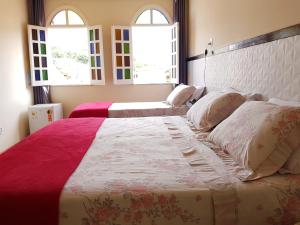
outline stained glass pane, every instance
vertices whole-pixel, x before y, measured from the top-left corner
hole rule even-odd
[[[117,56],[116,59],[117,63],[117,67],[122,67],[123,65],[122,60],[122,56]]]
[[[92,80],[96,80],[96,70],[94,69],[92,69]]]
[[[40,65],[39,61],[39,57],[34,57],[34,67],[39,67]]]
[[[125,69],[125,79],[131,79],[131,76],[130,69]]]
[[[90,53],[93,54],[95,53],[94,48],[94,43],[90,43]]]
[[[100,44],[98,43],[96,43],[96,54],[100,54]]]
[[[101,69],[97,69],[97,79],[100,80],[101,80]]]
[[[47,70],[43,70],[42,73],[43,76],[43,80],[47,81],[48,79],[48,71]]]
[[[39,54],[39,52],[38,43],[33,43],[33,53],[35,54]]]
[[[94,41],[94,30],[91,30],[89,31],[90,41]]]
[[[99,29],[95,29],[95,40],[99,40]]]
[[[125,56],[124,59],[125,65],[126,67],[130,67],[130,57],[129,56]]]
[[[41,50],[41,54],[46,55],[46,44],[40,44]]]
[[[116,52],[117,54],[121,54],[122,52],[122,44],[120,43],[116,43]]]
[[[125,43],[123,44],[124,52],[125,54],[129,54],[130,52],[129,43]]]
[[[97,67],[101,67],[101,60],[100,56],[97,56],[96,59],[97,63]]]
[[[47,58],[45,57],[40,58],[42,59],[42,67],[45,67],[43,68],[47,67]]]
[[[128,29],[124,29],[123,32],[123,40],[128,41],[129,41],[129,30]]]
[[[36,31],[36,29],[32,29],[32,40],[38,41],[37,29]]]
[[[44,30],[40,30],[40,41],[45,41],[45,31]]]
[[[121,40],[121,29],[116,29],[115,32],[115,39],[117,40]]]
[[[117,69],[117,78],[118,80],[122,80],[123,78],[123,70],[121,69]]]
[[[35,70],[35,79],[36,81],[40,81],[41,80],[40,75],[40,70]]]
[[[95,59],[92,55],[91,60],[91,66],[94,67],[95,67]]]

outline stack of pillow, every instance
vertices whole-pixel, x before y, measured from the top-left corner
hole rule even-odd
[[[300,174],[300,103],[294,102],[288,102],[276,99],[270,99],[268,102],[264,101],[250,101],[247,95],[234,91],[226,90],[228,91],[210,92],[195,103],[187,113],[187,117],[194,125],[198,129],[205,132],[209,131],[208,140],[220,147],[230,155],[243,169],[241,173],[240,179],[244,181],[257,179],[262,177],[269,176],[277,172],[283,173]]]

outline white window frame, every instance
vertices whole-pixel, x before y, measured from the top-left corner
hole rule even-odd
[[[46,27],[28,25],[28,32],[29,52],[30,56],[31,76],[31,80],[32,86],[41,86],[45,85],[62,86],[74,86],[97,85],[105,85],[105,62],[104,58],[103,35],[103,30],[101,25],[89,26],[84,16],[77,10],[72,7],[65,6],[57,9],[49,16]],[[51,57],[49,46],[47,44],[47,32],[48,28],[66,29],[67,28],[86,28],[87,32],[88,42],[87,41],[88,49],[88,60],[90,68],[90,74],[89,83],[69,83],[71,84],[66,83],[58,84],[51,81],[51,73],[49,73],[49,68]],[[47,62],[48,80],[46,81],[41,80],[36,82],[35,77],[34,57],[32,45],[34,41],[32,39],[32,28],[39,30],[45,30],[46,36],[46,43],[45,41],[47,51],[46,52]],[[93,42],[98,42],[100,46],[100,54],[94,54],[96,60],[96,56],[100,56],[101,63],[101,67],[96,66],[92,68],[91,61],[91,54],[90,45],[91,43],[89,33],[91,29],[99,29],[99,40]],[[56,15],[62,11],[72,11],[78,15],[82,20],[84,24],[80,24],[76,25],[69,24],[68,13],[66,13],[66,24],[62,25],[53,25],[51,24]],[[93,80],[92,69],[96,69],[101,69],[101,80]],[[40,52],[40,44],[39,46],[39,54]],[[41,60],[40,62],[40,68],[41,66]],[[40,75],[42,79],[42,74],[40,74]],[[97,63],[95,60],[95,65]]]
[[[164,82],[160,84],[178,84],[179,80],[178,74],[179,58],[179,54],[178,31],[178,24],[176,23],[172,25],[171,19],[166,12],[166,11],[156,6],[148,6],[138,11],[131,24],[131,27],[149,27],[149,26],[153,27],[157,26],[158,27],[170,27],[170,37],[174,29],[176,30],[176,39],[172,38],[170,45],[176,44],[176,51],[171,51],[170,57],[176,57],[176,65],[172,64],[170,69],[171,71],[170,78],[170,82]],[[131,55],[130,58],[133,75],[131,80],[124,81],[122,80],[118,80],[117,78],[116,69],[115,39],[114,34],[115,36],[114,28],[119,27],[124,27],[122,26],[113,26],[111,31],[112,39],[113,70],[114,84],[152,84],[150,83],[138,83],[140,82],[135,83],[134,80],[136,76],[134,69],[133,61],[132,48],[132,38],[130,38]],[[153,10],[159,11],[166,19],[168,22],[168,24],[153,24]],[[150,10],[150,24],[136,24],[136,22],[141,15],[148,10]]]

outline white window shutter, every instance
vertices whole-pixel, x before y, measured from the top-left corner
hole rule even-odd
[[[96,25],[94,26],[88,27],[89,56],[90,68],[91,84],[94,85],[105,85],[105,71],[104,56],[103,39],[103,35],[102,26],[100,25]]]
[[[133,84],[133,68],[132,45],[132,36],[131,27],[125,26],[113,26],[111,31],[112,33],[112,48],[113,66],[113,70],[114,84]]]
[[[44,27],[29,25],[28,26],[28,34],[29,50],[30,64],[31,78],[32,86],[39,86],[48,85],[50,84],[49,69],[48,55],[47,36],[47,29]]]
[[[179,82],[179,40],[178,42],[179,36],[179,28],[178,23],[175,23],[175,24],[171,26],[171,43],[172,51],[171,55],[172,59],[171,72],[171,82],[175,84],[178,84]]]

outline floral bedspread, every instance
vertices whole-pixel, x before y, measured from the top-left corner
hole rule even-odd
[[[187,112],[189,108],[185,105],[184,105],[177,107],[173,107],[165,102],[129,102],[127,103],[114,103],[110,106],[109,111],[109,118],[118,118],[139,117],[160,116],[174,116],[185,115]]]
[[[65,186],[60,198],[60,225],[206,225],[232,225],[236,224],[245,225],[281,224],[291,225],[300,220],[300,176],[277,175],[251,182],[241,182],[235,175],[239,168],[228,155],[210,144],[203,142],[205,135],[197,132],[183,117],[161,117],[106,119],[102,126],[99,130],[93,143],[83,160],[75,172],[70,178]]]

